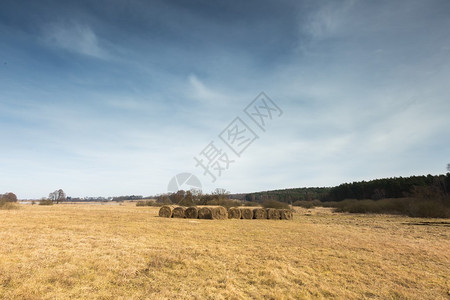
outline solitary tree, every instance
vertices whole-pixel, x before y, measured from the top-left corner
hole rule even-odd
[[[14,193],[10,192],[5,194],[0,194],[0,200],[6,202],[17,202],[17,197]]]
[[[49,199],[52,201],[57,203],[58,205],[61,202],[66,200],[66,196],[65,192],[61,189],[59,189],[49,194]]]

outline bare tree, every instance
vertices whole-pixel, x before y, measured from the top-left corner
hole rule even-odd
[[[221,200],[229,199],[228,198],[229,194],[230,194],[226,189],[222,188],[216,188],[214,192],[213,191],[213,195],[216,199]]]
[[[448,164],[447,165],[447,170],[450,171],[450,163]]]
[[[13,193],[10,192],[5,194],[0,194],[0,200],[4,201],[5,202],[17,202],[17,196]]]
[[[202,195],[202,190],[200,189],[191,188],[190,191],[192,195],[193,201],[194,203],[198,203],[200,200],[203,194]]]
[[[184,199],[185,195],[185,191],[184,190],[180,190],[175,193],[172,193],[169,197],[172,203],[174,204],[178,204]]]
[[[184,198],[177,204],[184,206],[190,206],[194,205],[193,196],[191,192],[192,191],[187,191],[184,196]]]
[[[61,189],[59,189],[49,194],[49,199],[57,204],[66,200],[66,196],[65,192]]]
[[[170,199],[168,194],[163,194],[157,197],[157,202],[161,204],[172,204],[171,200]]]

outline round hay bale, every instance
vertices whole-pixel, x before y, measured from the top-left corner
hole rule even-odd
[[[287,209],[281,209],[280,212],[280,218],[283,220],[292,220],[293,218],[293,214],[291,210]]]
[[[271,219],[278,220],[280,219],[280,210],[272,208],[268,208],[267,211],[267,219]]]
[[[188,207],[185,211],[185,217],[188,218],[193,219],[197,219],[198,217],[198,211],[197,207],[191,206],[193,207]]]
[[[241,219],[241,210],[238,208],[232,207],[234,208],[230,208],[228,212],[228,217],[231,219]]]
[[[172,206],[164,205],[166,206],[162,206],[159,211],[159,216],[162,217],[171,218],[172,216],[173,208]]]
[[[257,208],[253,209],[253,218],[256,219],[267,219],[267,213],[265,209],[263,208]]]
[[[241,218],[244,219],[253,219],[253,209],[251,208],[240,208],[241,212]]]
[[[212,207],[211,210],[212,219],[227,219],[228,217],[228,213],[225,207],[219,206],[217,207]]]
[[[179,206],[179,207],[174,208],[172,212],[172,217],[175,218],[185,218],[185,212],[186,208],[184,207]]]
[[[201,219],[212,219],[212,212],[210,207],[201,207],[198,211],[198,218]]]

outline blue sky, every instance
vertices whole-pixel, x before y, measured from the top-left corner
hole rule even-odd
[[[332,186],[345,182],[386,177],[445,173],[450,159],[450,17],[450,1],[415,1],[118,1],[11,1],[5,0],[0,11],[0,137],[3,142],[0,152],[0,192],[14,192],[21,198],[40,198],[61,187],[70,196],[152,195],[166,192],[170,179],[178,173],[191,172],[199,178],[206,193],[219,186],[233,192],[244,192],[306,186]],[[217,137],[234,118],[240,116],[260,137],[238,158]],[[242,111],[262,90],[284,111],[281,117],[270,120],[266,132],[261,131]],[[213,182],[196,165],[194,158],[212,141],[235,161]]]

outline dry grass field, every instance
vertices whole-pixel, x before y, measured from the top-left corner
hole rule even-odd
[[[195,220],[158,218],[158,208],[129,206],[77,205],[37,206],[25,205],[17,210],[0,210],[0,299],[231,299],[317,299],[326,298],[349,299],[450,299],[450,226],[448,220],[431,220],[389,216],[335,214],[326,209],[299,210],[292,221],[252,220]]]

